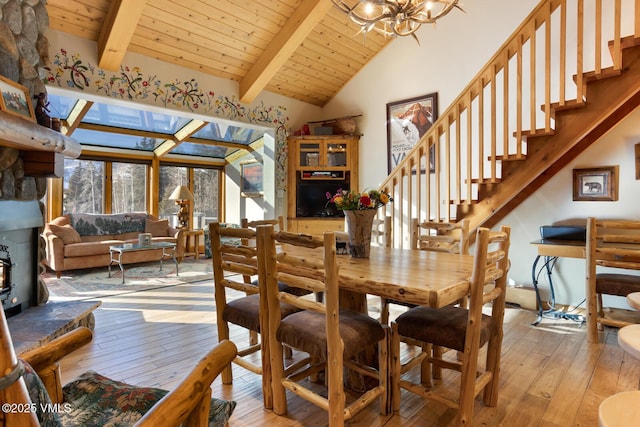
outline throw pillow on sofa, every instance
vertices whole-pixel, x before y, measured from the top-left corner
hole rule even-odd
[[[169,235],[169,229],[168,220],[164,219],[165,220],[158,220],[146,219],[145,224],[145,233],[151,233],[153,237],[165,237]]]
[[[78,232],[70,225],[61,226],[53,224],[50,224],[49,227],[52,232],[60,238],[61,238],[64,244],[68,244],[79,243],[81,242],[81,238]]]

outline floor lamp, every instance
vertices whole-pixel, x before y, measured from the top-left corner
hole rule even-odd
[[[178,224],[177,228],[187,228],[189,221],[189,210],[188,206],[189,202],[193,200],[193,195],[187,187],[183,185],[178,185],[169,197],[169,200],[175,200],[175,204],[179,206],[178,217]]]

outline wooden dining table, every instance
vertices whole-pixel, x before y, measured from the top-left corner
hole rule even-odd
[[[367,294],[383,297],[414,304],[425,305],[436,308],[443,307],[453,303],[467,295],[473,262],[473,256],[427,251],[380,247],[371,247],[370,258],[354,258],[348,255],[337,255],[339,267],[339,285],[342,291],[346,291],[345,295],[351,295],[351,301],[341,301],[342,305],[361,310],[365,307],[357,305],[362,301],[366,301]],[[281,250],[296,256],[319,256],[318,250],[285,246]]]
[[[355,258],[348,255],[338,255],[340,296],[340,306],[368,314],[367,295],[374,295],[404,302],[438,308],[454,303],[467,295],[473,266],[473,256],[440,252],[379,247],[371,247],[370,258]],[[294,256],[315,258],[321,256],[321,249],[311,249],[284,245],[279,250]],[[347,387],[360,391],[366,387],[363,378],[351,371],[346,377]],[[369,349],[364,357],[373,361],[375,357],[375,349]],[[388,403],[392,401],[390,386],[388,392]],[[391,410],[388,406],[387,413]]]

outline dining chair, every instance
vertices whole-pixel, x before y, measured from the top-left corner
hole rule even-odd
[[[625,297],[631,293],[640,291],[640,276],[626,273],[620,270],[640,270],[640,221],[630,220],[601,220],[591,217],[587,221],[586,248],[586,288],[587,310],[587,335],[589,342],[598,342],[598,329],[602,329],[604,325],[611,326],[619,328],[634,323],[627,319],[617,319],[607,315],[603,306],[602,295],[611,295]],[[597,272],[600,267],[609,267],[613,269],[606,272]]]
[[[469,219],[464,219],[456,223],[448,222],[424,221],[420,222],[416,217],[411,220],[411,241],[410,248],[414,249],[461,254],[468,255],[469,251]],[[389,304],[401,305],[407,307],[414,307],[415,305],[391,299],[381,298],[381,315],[380,319],[383,324],[389,324]]]
[[[234,241],[246,242],[251,241],[256,242],[256,231],[248,228],[223,228],[217,222],[209,224],[214,278],[218,341],[231,340],[229,323],[260,335],[259,341],[240,349],[234,363],[262,377],[263,402],[266,409],[272,408],[271,379],[271,371],[269,367],[269,356],[268,333],[260,334],[267,328],[268,322],[266,307],[267,302],[259,274],[257,244],[233,244]],[[231,363],[222,372],[222,384],[231,384],[233,380]],[[294,307],[287,306],[282,308],[281,315],[285,316],[298,310]],[[247,277],[258,277],[257,285],[253,283],[246,283],[244,279],[240,280],[238,276]],[[260,360],[257,364],[253,355],[260,351]],[[232,291],[240,292],[242,296],[238,297]]]
[[[392,220],[391,216],[386,216],[383,218],[374,218],[373,223],[371,237],[371,242],[375,245],[388,248],[392,247]]]
[[[344,422],[378,399],[381,413],[387,414],[388,348],[388,328],[365,314],[340,308],[340,297],[336,256],[335,236],[333,232],[325,232],[322,238],[306,235],[281,232],[274,233],[272,226],[258,227],[258,238],[264,271],[269,307],[269,335],[273,384],[274,412],[279,415],[287,414],[287,390],[316,405],[328,412],[328,426],[343,426]],[[344,367],[375,380],[375,384],[356,399],[347,399],[343,382]],[[283,282],[315,292],[324,292],[324,301],[316,301],[308,297],[298,297],[278,290],[278,282]],[[285,367],[281,343],[309,355],[302,360]],[[319,248],[324,252],[316,257],[301,257],[293,255],[291,247]],[[367,359],[359,356],[365,351],[378,345],[377,368],[363,364]],[[314,377],[324,371],[327,388],[317,385],[323,391],[319,393],[304,379]],[[283,303],[299,307],[300,311],[285,317],[279,313]],[[277,244],[282,245],[282,249],[277,251]]]
[[[407,390],[418,395],[435,401],[457,410],[457,425],[471,425],[475,397],[483,390],[483,402],[489,406],[497,406],[501,349],[503,333],[503,324],[510,238],[510,227],[504,225],[499,231],[493,232],[486,228],[479,228],[477,233],[472,274],[469,280],[469,307],[454,305],[438,308],[420,306],[411,308],[391,322],[392,335],[391,344],[393,410],[398,413],[400,407],[401,389]],[[451,399],[450,390],[445,390],[449,382],[431,386],[428,374],[421,376],[425,384],[418,384],[403,376],[416,366],[429,369],[433,366],[460,372],[459,389],[456,397]],[[409,338],[422,344],[422,350],[405,361],[401,361],[400,348],[402,338]],[[462,354],[461,361],[453,355],[436,356],[429,351],[429,346],[438,346],[456,350]],[[479,350],[487,344],[485,364],[479,364]],[[483,315],[483,305],[491,303],[491,312]]]
[[[262,225],[267,225],[272,224],[275,226],[277,226],[279,231],[284,231],[285,227],[283,215],[276,218],[270,219],[255,220],[251,220],[251,221],[247,218],[241,218],[240,223],[241,228],[249,228],[255,230],[257,226]],[[258,339],[256,331],[250,331],[250,344],[254,345],[258,343]],[[250,283],[257,286],[257,280],[254,280],[249,276],[244,275],[243,278],[246,283]],[[244,239],[241,244],[248,245],[256,245],[256,241],[249,241],[248,239]]]
[[[253,220],[251,221],[246,218],[241,218],[241,222],[240,224],[242,228],[251,228],[255,229],[258,225],[267,225],[271,224],[278,227],[277,228],[278,231],[285,231],[285,225],[283,216],[279,216],[273,219]]]

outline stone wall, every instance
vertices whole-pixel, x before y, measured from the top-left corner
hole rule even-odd
[[[48,62],[49,42],[45,35],[49,25],[48,15],[45,5],[47,0],[0,0],[0,75],[8,79],[19,83],[28,88],[30,94],[47,93],[41,78],[44,74],[43,68]],[[25,177],[22,166],[21,151],[12,148],[4,147],[0,144],[0,200],[39,200],[44,197],[46,189],[46,178]]]
[[[41,77],[45,75],[43,67],[48,63],[49,43],[45,35],[49,25],[49,19],[45,5],[47,0],[0,0],[0,75],[8,79],[19,83],[28,88],[30,94],[47,93]],[[18,200],[23,201],[43,199],[46,193],[46,178],[35,178],[24,175],[22,151],[4,146],[0,141],[0,206],[3,200]],[[48,292],[41,278],[45,268],[38,262],[39,275],[37,300],[40,305],[48,300]],[[44,256],[43,243],[38,241],[40,260]],[[40,202],[40,210],[44,213],[44,205]]]

